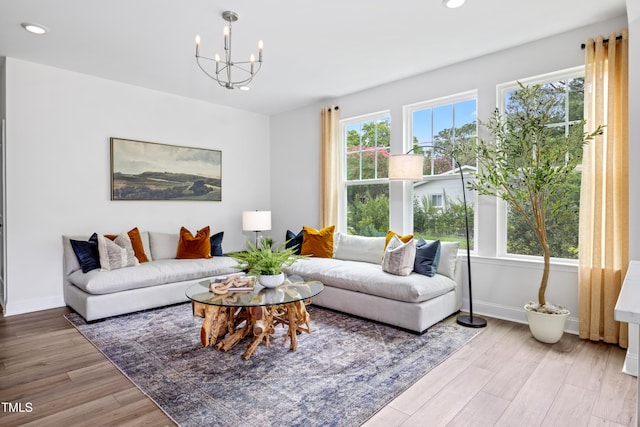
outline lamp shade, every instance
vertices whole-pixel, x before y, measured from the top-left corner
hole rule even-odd
[[[392,180],[418,181],[423,179],[423,154],[396,154],[389,157],[389,179]]]
[[[242,218],[242,225],[243,231],[260,231],[271,230],[271,211],[259,211],[243,211]]]

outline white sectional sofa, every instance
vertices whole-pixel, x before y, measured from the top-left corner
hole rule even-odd
[[[442,242],[437,272],[432,278],[413,272],[407,276],[393,275],[382,270],[381,263],[384,254],[385,238],[354,236],[335,233],[333,258],[304,258],[285,269],[285,273],[297,275],[309,280],[318,280],[325,285],[324,291],[312,299],[314,304],[398,327],[418,333],[459,310],[461,306],[461,289],[462,275],[457,243]],[[63,282],[65,302],[88,321],[188,301],[184,291],[192,284],[208,278],[238,272],[235,259],[224,256],[195,259],[175,259],[180,234],[163,233],[150,231],[139,233],[148,262],[109,271],[93,270],[84,273],[69,240],[87,241],[89,236],[63,236]]]
[[[192,284],[210,277],[234,273],[238,271],[235,267],[237,262],[230,257],[216,256],[206,259],[175,259],[180,234],[149,232],[140,232],[143,247],[149,261],[138,265],[107,271],[96,269],[84,273],[73,249],[70,240],[88,241],[89,236],[63,236],[63,289],[65,302],[88,321],[171,304],[188,301],[184,291]]]
[[[422,334],[430,326],[460,310],[462,295],[461,289],[462,281],[461,261],[457,254],[459,243],[442,242],[439,263],[436,274],[432,277],[413,272],[407,276],[393,275],[382,270],[381,263],[384,253],[385,238],[354,236],[336,233],[334,240],[334,251],[333,258],[318,258],[312,257],[299,260],[285,270],[286,273],[299,275],[308,280],[318,280],[325,285],[324,291],[312,299],[314,304],[395,326]]]

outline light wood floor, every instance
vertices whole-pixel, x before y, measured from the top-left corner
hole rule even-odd
[[[527,326],[489,318],[489,325],[480,335],[398,397],[366,423],[364,427],[417,426],[635,426],[636,379],[620,372],[626,351],[615,346],[586,342],[567,334],[560,343],[551,346],[539,343],[530,337]],[[34,313],[0,318],[0,425],[95,426],[103,425],[126,426],[172,426],[172,421],[146,397],[62,317],[69,310],[61,308]],[[12,412],[9,403],[26,411],[28,402],[32,407],[31,412]]]

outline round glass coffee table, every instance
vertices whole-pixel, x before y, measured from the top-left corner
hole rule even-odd
[[[271,347],[270,341],[278,325],[286,326],[287,330],[284,341],[291,339],[290,351],[297,351],[297,333],[302,332],[310,333],[310,316],[306,309],[312,298],[322,292],[324,285],[317,281],[304,281],[300,276],[290,276],[285,279],[285,283],[273,289],[265,288],[258,284],[244,290],[232,290],[224,294],[216,294],[208,290],[211,283],[223,281],[226,276],[205,280],[191,286],[186,291],[186,295],[192,302],[194,316],[204,318],[200,333],[201,343],[206,347],[211,346],[226,352],[247,336],[252,335],[253,339],[242,357],[247,361],[257,349],[258,345],[264,341],[267,347]]]

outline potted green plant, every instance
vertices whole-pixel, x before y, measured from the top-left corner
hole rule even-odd
[[[562,111],[559,103],[563,101],[541,85],[526,86],[518,82],[519,89],[512,93],[504,115],[496,110],[487,123],[482,123],[493,136],[492,141],[477,137],[477,144],[465,144],[453,150],[471,150],[478,163],[478,172],[474,180],[469,185],[477,194],[495,196],[507,202],[510,209],[520,215],[532,230],[542,249],[544,268],[537,296],[537,303],[531,302],[525,306],[530,329],[534,337],[543,342],[553,343],[559,341],[562,336],[569,311],[564,307],[548,303],[545,297],[549,277],[551,252],[547,234],[547,226],[554,216],[567,214],[565,193],[569,176],[575,172],[582,159],[584,145],[603,131],[601,125],[592,133],[584,133],[585,120],[572,125],[568,135],[548,125],[557,122],[558,111]]]
[[[265,287],[272,288],[279,286],[284,282],[284,275],[282,269],[293,264],[297,260],[305,257],[300,255],[295,255],[295,248],[285,248],[287,242],[283,242],[273,251],[270,242],[263,240],[259,248],[248,241],[249,250],[230,254],[238,263],[238,268],[247,271],[248,274],[257,276],[259,283]]]

